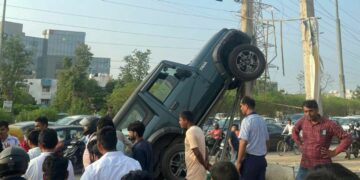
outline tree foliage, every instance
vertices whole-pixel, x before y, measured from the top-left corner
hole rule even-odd
[[[325,91],[327,87],[331,86],[334,82],[334,80],[330,74],[326,73],[321,73],[320,76],[320,91],[323,92]],[[304,76],[304,71],[299,71],[301,72],[297,75],[297,79],[299,84],[300,92],[304,92],[305,91]]]
[[[113,109],[116,111],[120,109],[125,102],[130,96],[134,91],[139,84],[141,82],[137,81],[133,81],[128,83],[127,83],[123,86],[119,86],[114,89],[112,93],[107,99],[107,103],[109,106],[113,106]]]
[[[120,71],[119,78],[120,79],[125,82],[140,81],[142,81],[148,74],[150,67],[149,63],[151,51],[148,49],[144,52],[136,49],[131,53],[133,54],[124,57],[125,65],[120,67]]]
[[[67,58],[64,59],[64,68],[59,72],[58,77],[57,90],[53,105],[58,111],[63,112],[68,112],[71,114],[86,114],[91,112],[91,104],[98,103],[93,101],[94,99],[98,100],[98,97],[94,98],[102,90],[97,84],[94,80],[88,80],[88,68],[91,62],[92,56],[93,55],[90,51],[90,47],[85,44],[82,44],[77,47],[75,52],[75,56],[74,60]]]
[[[15,89],[18,89],[23,86],[23,81],[24,83],[25,76],[28,72],[28,68],[31,63],[31,59],[32,53],[26,50],[25,51],[25,47],[21,42],[20,38],[15,36],[11,36],[4,41],[3,47],[0,59],[0,87],[1,93],[4,98],[8,100],[13,100],[16,95],[14,92]]]
[[[55,121],[57,118],[57,111],[53,108],[39,108],[41,109],[29,110],[30,111],[25,110],[20,112],[19,115],[16,116],[16,120],[17,122],[26,121],[34,121],[37,117],[41,116],[45,116],[51,121]]]

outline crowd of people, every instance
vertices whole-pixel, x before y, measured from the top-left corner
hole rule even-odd
[[[186,180],[204,180],[208,178],[208,171],[212,180],[265,180],[267,164],[265,156],[268,152],[269,135],[266,123],[262,117],[255,112],[255,100],[249,97],[243,97],[240,103],[240,110],[245,117],[242,121],[240,128],[236,125],[232,126],[228,141],[231,152],[231,161],[227,162],[223,161],[211,165],[209,162],[204,133],[201,128],[197,126],[194,114],[190,111],[183,111],[179,116],[179,126],[186,130],[184,142],[185,150]],[[142,138],[146,127],[142,122],[138,121],[133,122],[128,125],[128,139],[120,131],[116,130],[111,117],[106,116],[101,118],[95,117],[87,117],[80,122],[84,130],[84,142],[86,146],[82,159],[84,170],[80,180],[97,179],[101,180],[106,179],[145,180],[154,178],[154,158],[151,144]],[[0,138],[1,142],[0,151],[0,179],[26,179],[33,180],[48,179],[54,180],[75,179],[73,166],[71,161],[61,155],[59,149],[63,148],[64,144],[58,140],[57,133],[54,129],[48,128],[48,120],[44,117],[40,117],[35,120],[35,129],[26,133],[25,143],[21,144],[17,138],[8,134],[9,124],[5,121],[0,121]],[[352,140],[352,136],[333,121],[319,114],[319,108],[316,100],[306,100],[303,104],[304,116],[293,125],[290,120],[284,130],[299,148],[302,152],[301,163],[295,180],[334,179],[346,179],[351,180],[360,179],[357,175],[339,164],[332,162],[331,158],[346,150]],[[221,131],[218,127],[209,133],[217,140],[222,138]],[[330,149],[331,141],[335,135],[341,142],[334,149]]]
[[[100,118],[92,116],[83,119],[80,123],[83,127],[84,131],[84,143],[87,145],[82,158],[84,169],[81,179],[86,180],[120,179],[125,180],[149,180],[153,179],[153,154],[151,145],[142,138],[145,128],[144,124],[138,120],[129,124],[128,129],[129,135],[129,139],[124,136],[121,132],[116,130],[111,117],[107,116]],[[58,136],[56,130],[48,128],[48,121],[46,117],[40,117],[35,120],[35,129],[27,131],[25,140],[27,144],[20,144],[18,138],[14,137],[9,134],[9,124],[5,121],[0,121],[0,138],[1,142],[0,165],[0,179],[57,180],[75,180],[74,168],[72,162],[63,156],[60,150],[64,147],[64,143],[58,140]]]

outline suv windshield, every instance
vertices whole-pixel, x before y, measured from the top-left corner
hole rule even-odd
[[[162,102],[164,102],[168,96],[175,87],[179,81],[179,80],[176,76],[176,68],[168,67],[164,67],[158,75],[156,79],[152,85],[150,87],[148,91],[152,95],[158,100]]]

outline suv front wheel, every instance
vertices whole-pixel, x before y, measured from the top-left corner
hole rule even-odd
[[[162,173],[165,178],[165,179],[174,180],[181,180],[185,179],[186,175],[185,154],[184,145],[183,143],[180,143],[176,144],[171,144],[166,150],[163,157],[162,158],[161,165]]]
[[[253,80],[257,78],[264,72],[266,65],[265,57],[264,56],[262,52],[256,47],[251,45],[237,45],[231,52],[228,59],[228,66],[230,71],[235,78],[244,81],[249,81]]]

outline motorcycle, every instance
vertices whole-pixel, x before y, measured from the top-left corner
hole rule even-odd
[[[71,141],[70,143],[63,152],[63,156],[69,159],[72,163],[74,169],[74,173],[78,174],[83,172],[83,165],[82,158],[84,151],[86,147],[85,143],[81,140],[73,140],[75,141]]]
[[[351,129],[347,132],[349,132],[350,135],[351,133],[352,138],[352,142],[346,151],[346,154],[345,158],[350,159],[351,159],[351,154],[353,154],[355,158],[357,158],[359,154],[360,145],[359,140],[359,133],[358,131],[354,129]]]

